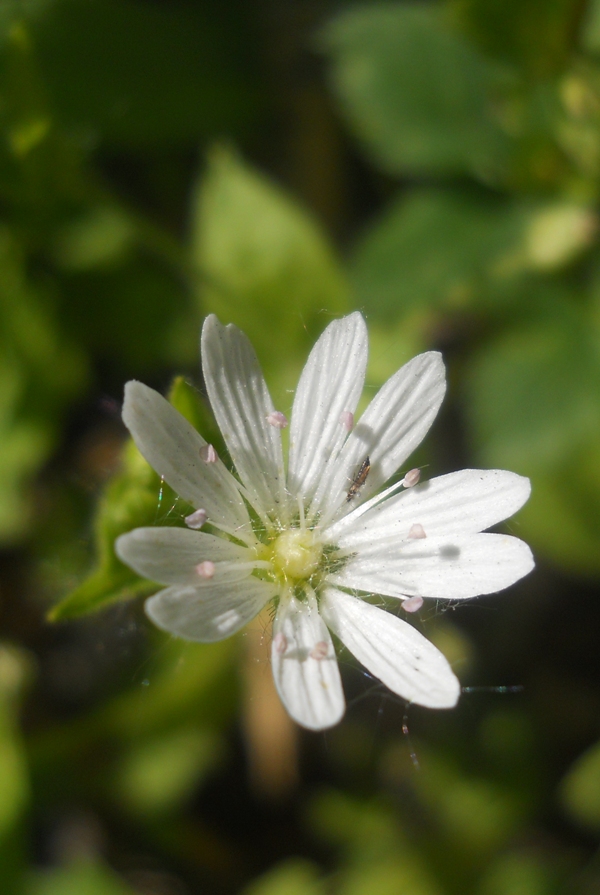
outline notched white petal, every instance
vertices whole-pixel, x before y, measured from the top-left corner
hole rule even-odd
[[[133,381],[126,384],[123,419],[141,453],[158,474],[164,478],[177,494],[196,508],[204,508],[214,525],[239,530],[246,535],[250,532],[250,522],[246,508],[234,478],[220,461],[208,464],[201,460],[201,451],[207,447],[206,442],[187,420],[160,394],[139,382]]]
[[[319,496],[312,510],[313,514],[319,503],[327,500],[329,476],[353,422],[355,410],[362,391],[367,361],[368,341],[366,326],[361,314],[356,312],[340,320],[333,321],[325,330],[313,348],[301,375],[295,395],[290,428],[290,446],[288,476],[288,487],[291,495],[303,494],[307,507],[318,490]]]
[[[177,585],[161,591],[146,601],[145,606],[146,614],[159,628],[184,639],[206,643],[222,640],[237,632],[255,617],[269,600],[273,599],[277,592],[276,586],[253,577],[248,577],[244,580],[234,583],[218,583],[214,580],[199,587]]]
[[[222,580],[238,580],[250,574],[255,557],[253,551],[213,535],[180,528],[149,527],[135,529],[119,537],[115,544],[115,550],[120,559],[132,568],[141,576],[162,584],[198,584],[198,566],[206,561],[218,564],[218,577]]]
[[[330,490],[328,505],[330,512],[341,505],[355,470],[367,455],[370,459],[371,469],[361,495],[363,500],[382,486],[397,470],[422,441],[436,416],[445,393],[445,368],[439,352],[427,352],[412,359],[385,383],[371,402],[349,436],[340,454],[338,462],[329,482]]]
[[[428,537],[457,535],[480,532],[506,519],[518,511],[530,495],[530,480],[509,471],[466,469],[432,479],[386,498],[358,518],[340,519],[332,530],[338,542],[349,549],[359,549],[361,545],[391,537],[403,540],[414,523],[419,523],[427,533]]]
[[[300,725],[313,730],[323,730],[336,724],[344,714],[345,703],[337,661],[329,633],[319,614],[314,596],[305,602],[292,598],[281,600],[274,623],[274,635],[271,656],[275,684],[280,697],[290,716]]]
[[[420,444],[435,419],[446,390],[446,376],[441,354],[435,350],[416,356],[402,367],[381,387],[361,417],[346,441],[331,479],[327,504],[329,516],[343,504],[345,492],[357,466],[368,456],[371,462],[371,469],[361,495],[363,500],[382,486],[396,471]]]
[[[340,572],[330,576],[331,582],[349,588],[401,598],[412,596],[446,599],[464,599],[500,591],[519,580],[533,569],[534,561],[529,547],[522,541],[514,537],[500,534],[481,533],[472,535],[430,538],[406,541],[403,545],[392,538],[363,545],[358,553],[352,556]]]
[[[212,408],[237,471],[259,515],[281,513],[286,502],[284,472],[280,428],[274,421],[279,418],[274,408],[254,350],[244,333],[233,325],[223,326],[214,315],[208,315],[202,330],[202,364],[205,381]]]
[[[323,596],[321,603],[321,611],[327,624],[357,659],[377,678],[396,694],[413,703],[432,708],[452,708],[456,703],[460,693],[460,684],[443,654],[410,625],[390,613],[329,587]]]

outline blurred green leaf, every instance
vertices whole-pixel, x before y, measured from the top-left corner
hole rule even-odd
[[[595,214],[588,206],[565,201],[544,202],[516,201],[469,190],[422,188],[404,194],[369,228],[357,247],[353,267],[354,279],[361,304],[379,317],[391,319],[415,308],[486,310],[483,301],[514,294],[515,285],[525,274],[554,272],[571,264],[594,240],[598,222]]]
[[[158,816],[176,810],[182,803],[190,800],[194,794],[200,781],[215,765],[222,751],[222,744],[214,732],[196,727],[188,727],[171,731],[159,738],[140,742],[121,760],[111,789],[120,805],[124,805],[133,813],[146,818]]]
[[[31,519],[31,480],[55,444],[65,404],[85,386],[87,377],[83,357],[62,335],[58,322],[48,308],[50,298],[26,278],[21,248],[7,230],[0,230],[0,541],[11,541],[23,536]]]
[[[532,496],[520,512],[515,533],[529,542],[534,551],[539,551],[551,560],[554,565],[563,567],[567,572],[596,576],[600,571],[600,439],[595,438],[583,449],[569,455],[553,470],[546,472],[535,472],[531,475],[532,485]]]
[[[449,7],[457,13],[468,34],[474,37],[483,49],[505,60],[518,65],[530,76],[538,78],[547,78],[560,71],[575,48],[578,26],[583,5],[577,0],[449,0]]]
[[[132,221],[118,206],[98,205],[86,210],[85,214],[70,222],[59,230],[55,240],[54,256],[58,264],[68,270],[85,270],[89,268],[108,266],[118,263],[131,245],[135,237],[135,229]]]
[[[25,752],[18,726],[14,696],[22,677],[26,671],[23,666],[27,663],[25,656],[15,650],[2,645],[0,649],[0,853],[3,848],[5,840],[21,817],[29,800],[29,778]]]
[[[375,892],[379,895],[393,895],[406,892],[412,895],[441,895],[442,891],[418,851],[401,830],[397,817],[388,806],[374,799],[366,800],[351,799],[346,793],[330,791],[322,794],[315,799],[311,807],[311,819],[319,835],[342,846],[345,856],[336,891],[343,895],[358,895],[366,891]]]
[[[403,3],[373,3],[344,12],[324,29],[321,41],[332,60],[333,85],[350,125],[375,161],[392,174],[451,174],[468,172],[484,178],[497,176],[502,167],[507,146],[505,137],[493,118],[491,101],[497,76],[495,69],[451,27],[439,6],[431,4]]]
[[[88,859],[80,859],[67,867],[33,875],[25,895],[136,895],[136,891],[127,885],[124,880],[104,865]]]
[[[110,603],[152,593],[157,586],[138,576],[118,559],[114,551],[114,542],[118,536],[136,527],[155,524],[180,524],[189,509],[159,477],[140,454],[133,442],[129,440],[124,449],[122,471],[109,483],[96,511],[94,542],[97,557],[96,566],[89,577],[51,609],[48,616],[51,621],[64,620],[97,611]],[[194,424],[207,419],[207,414],[202,412],[195,391],[179,377],[174,381],[169,398],[176,408]]]
[[[569,300],[560,298],[553,286],[545,290],[537,293],[545,302],[532,304],[532,314],[523,318],[522,324],[482,347],[472,358],[466,376],[468,407],[473,444],[485,465],[511,468],[526,474],[539,473],[550,468],[565,468],[566,457],[600,433],[600,352],[597,333],[583,310]]]
[[[140,594],[149,595],[157,586],[140,578],[117,558],[114,552],[114,541],[121,534],[135,527],[156,522],[161,516],[161,501],[166,492],[166,501],[172,500],[172,495],[164,486],[162,491],[159,476],[153,471],[139,453],[133,442],[129,442],[124,451],[122,471],[111,481],[99,503],[95,522],[94,543],[97,554],[96,566],[91,575],[49,611],[48,618],[52,621],[59,621],[76,617],[96,611],[111,603],[132,598]]]
[[[524,824],[525,820],[521,794],[493,780],[481,776],[465,775],[443,755],[425,754],[422,748],[420,754],[421,773],[413,778],[418,799],[433,812],[447,840],[463,853],[484,856],[494,852]]]
[[[600,742],[595,744],[580,756],[573,764],[561,782],[560,791],[561,802],[569,815],[581,825],[593,831],[600,830]]]
[[[61,125],[86,130],[94,137],[129,147],[194,144],[201,136],[229,132],[244,125],[256,115],[258,94],[249,46],[238,20],[227,7],[209,10],[201,4],[150,4],[134,0],[61,0],[50,5],[45,15],[31,22],[47,91]]]
[[[549,860],[552,856],[541,852],[537,855],[533,850],[529,853],[524,851],[514,851],[500,855],[486,870],[476,890],[476,895],[557,895],[564,890],[564,882],[553,863]]]
[[[420,866],[415,855],[410,853],[396,858],[390,855],[388,859],[357,867],[346,869],[338,889],[339,895],[362,895],[367,891],[383,895],[398,895],[398,893],[406,893],[412,895],[442,895],[443,890],[424,867]]]
[[[313,330],[319,320],[320,328],[331,315],[337,315],[347,309],[348,289],[340,267],[324,235],[316,223],[281,189],[225,149],[216,149],[211,154],[207,171],[200,184],[194,207],[192,252],[202,283],[201,295],[205,312],[216,312],[224,322],[234,322],[247,333],[264,365],[280,372],[307,342],[305,329]]]
[[[319,877],[319,872],[317,867],[309,861],[298,858],[292,858],[277,865],[243,889],[241,895],[323,895],[328,890]]]
[[[458,190],[418,189],[402,196],[367,232],[358,246],[354,262],[354,278],[359,298],[366,309],[381,317],[393,318],[416,307],[460,307],[475,303],[492,276],[505,277],[514,271],[515,263],[511,260],[523,240],[526,216],[525,210],[515,203]]]
[[[600,403],[600,356],[598,333],[585,308],[558,298],[558,292],[547,286],[545,304],[533,303],[535,312],[524,319],[520,328],[513,328],[475,353],[466,371],[467,409],[473,447],[481,465],[511,469],[530,476],[533,490],[531,498],[518,515],[518,533],[557,563],[572,571],[595,574],[600,568]]]
[[[585,49],[595,53],[600,52],[600,4],[599,0],[589,0],[585,16],[581,35],[582,43]]]

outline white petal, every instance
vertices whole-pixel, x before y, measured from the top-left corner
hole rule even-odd
[[[338,722],[344,714],[345,703],[337,661],[330,635],[319,614],[314,596],[306,603],[293,598],[281,601],[273,626],[272,665],[276,688],[287,711],[298,724],[313,730],[321,730],[332,726]]]
[[[449,708],[455,706],[460,693],[460,685],[444,655],[412,626],[386,611],[329,587],[321,599],[321,611],[327,624],[359,661],[391,690],[408,701],[432,708]]]
[[[342,319],[334,321],[326,328],[311,352],[302,373],[295,395],[291,420],[288,477],[288,488],[292,495],[303,494],[307,507],[325,474],[326,464],[333,465],[348,435],[347,418],[343,414],[354,413],[362,391],[367,360],[368,344],[366,325],[360,313],[356,312]]]
[[[329,577],[332,582],[350,588],[397,597],[416,596],[445,599],[461,599],[497,592],[511,585],[532,570],[534,563],[530,549],[523,541],[507,535],[484,533],[464,536],[428,538],[401,542],[393,538],[361,547],[360,552],[353,556],[339,573]]]
[[[268,423],[267,417],[275,411],[254,350],[244,333],[233,325],[223,326],[214,315],[209,315],[204,323],[201,340],[203,373],[211,405],[237,472],[248,491],[251,501],[260,514],[280,515],[279,507],[285,500],[285,483],[280,430]]]
[[[500,470],[472,470],[468,469],[435,478],[393,495],[358,517],[348,516],[339,520],[325,535],[344,548],[354,549],[381,539],[392,538],[405,540],[412,526],[418,524],[422,526],[428,537],[472,533],[482,531],[513,515],[527,500],[531,491],[529,479],[511,472]]]
[[[240,582],[219,584],[213,579],[199,587],[175,585],[159,592],[145,602],[145,610],[148,616],[159,628],[188,640],[203,642],[212,642],[224,639],[234,634],[254,618],[267,602],[276,596],[278,588],[274,585],[251,576]]]
[[[445,369],[439,352],[427,352],[412,359],[384,384],[369,405],[345,443],[330,480],[327,507],[330,513],[345,502],[350,485],[357,471],[368,455],[370,461],[370,472],[360,492],[360,499],[364,500],[388,480],[420,444],[436,416],[445,393]]]
[[[214,581],[219,583],[225,576],[228,581],[247,577],[251,570],[251,565],[255,557],[254,552],[213,535],[172,527],[138,528],[123,535],[116,540],[115,549],[119,558],[143,577],[164,584],[201,584],[195,566],[207,560],[215,563],[216,569]],[[244,564],[243,569],[238,568],[240,563]]]
[[[251,535],[251,527],[246,507],[233,477],[219,460],[214,463],[206,463],[201,459],[200,451],[207,443],[187,420],[160,394],[137,381],[131,381],[126,384],[123,411],[123,419],[141,453],[158,474],[186,501],[196,508],[205,508],[210,523],[217,526],[223,526],[231,530],[240,530],[240,537]]]

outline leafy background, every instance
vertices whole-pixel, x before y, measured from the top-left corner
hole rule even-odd
[[[8,895],[363,895],[593,895],[600,892],[600,605],[600,1],[591,0],[448,0],[438,3],[245,0],[1,0],[0,28],[0,889]],[[419,460],[432,476],[471,464],[509,468],[532,477],[533,497],[508,528],[531,543],[539,563],[536,573],[506,593],[455,607],[431,606],[416,622],[450,657],[465,688],[458,710],[447,714],[403,706],[345,656],[341,660],[350,709],[341,726],[321,736],[298,731],[281,714],[270,684],[264,621],[237,639],[206,647],[167,639],[145,622],[140,597],[149,587],[116,561],[111,547],[115,536],[137,524],[182,524],[185,509],[129,444],[118,416],[124,381],[136,377],[163,391],[215,443],[219,438],[202,395],[197,353],[199,325],[209,311],[244,328],[255,344],[279,407],[285,411],[308,348],[329,320],[356,307],[366,315],[372,343],[368,382],[371,391],[419,349],[440,348],[449,366],[450,394]]]

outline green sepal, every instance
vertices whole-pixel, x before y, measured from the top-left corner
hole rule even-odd
[[[121,471],[110,482],[99,502],[94,528],[94,542],[97,560],[91,574],[79,585],[49,611],[48,620],[55,621],[69,619],[95,612],[112,603],[147,595],[157,590],[157,585],[140,577],[119,560],[114,550],[114,544],[119,535],[141,526],[162,525],[181,525],[190,508],[180,500],[144,459],[130,439],[124,447]],[[180,376],[173,381],[169,394],[169,401],[195,426],[201,426],[206,435],[210,425],[207,412],[203,410],[195,390]]]

